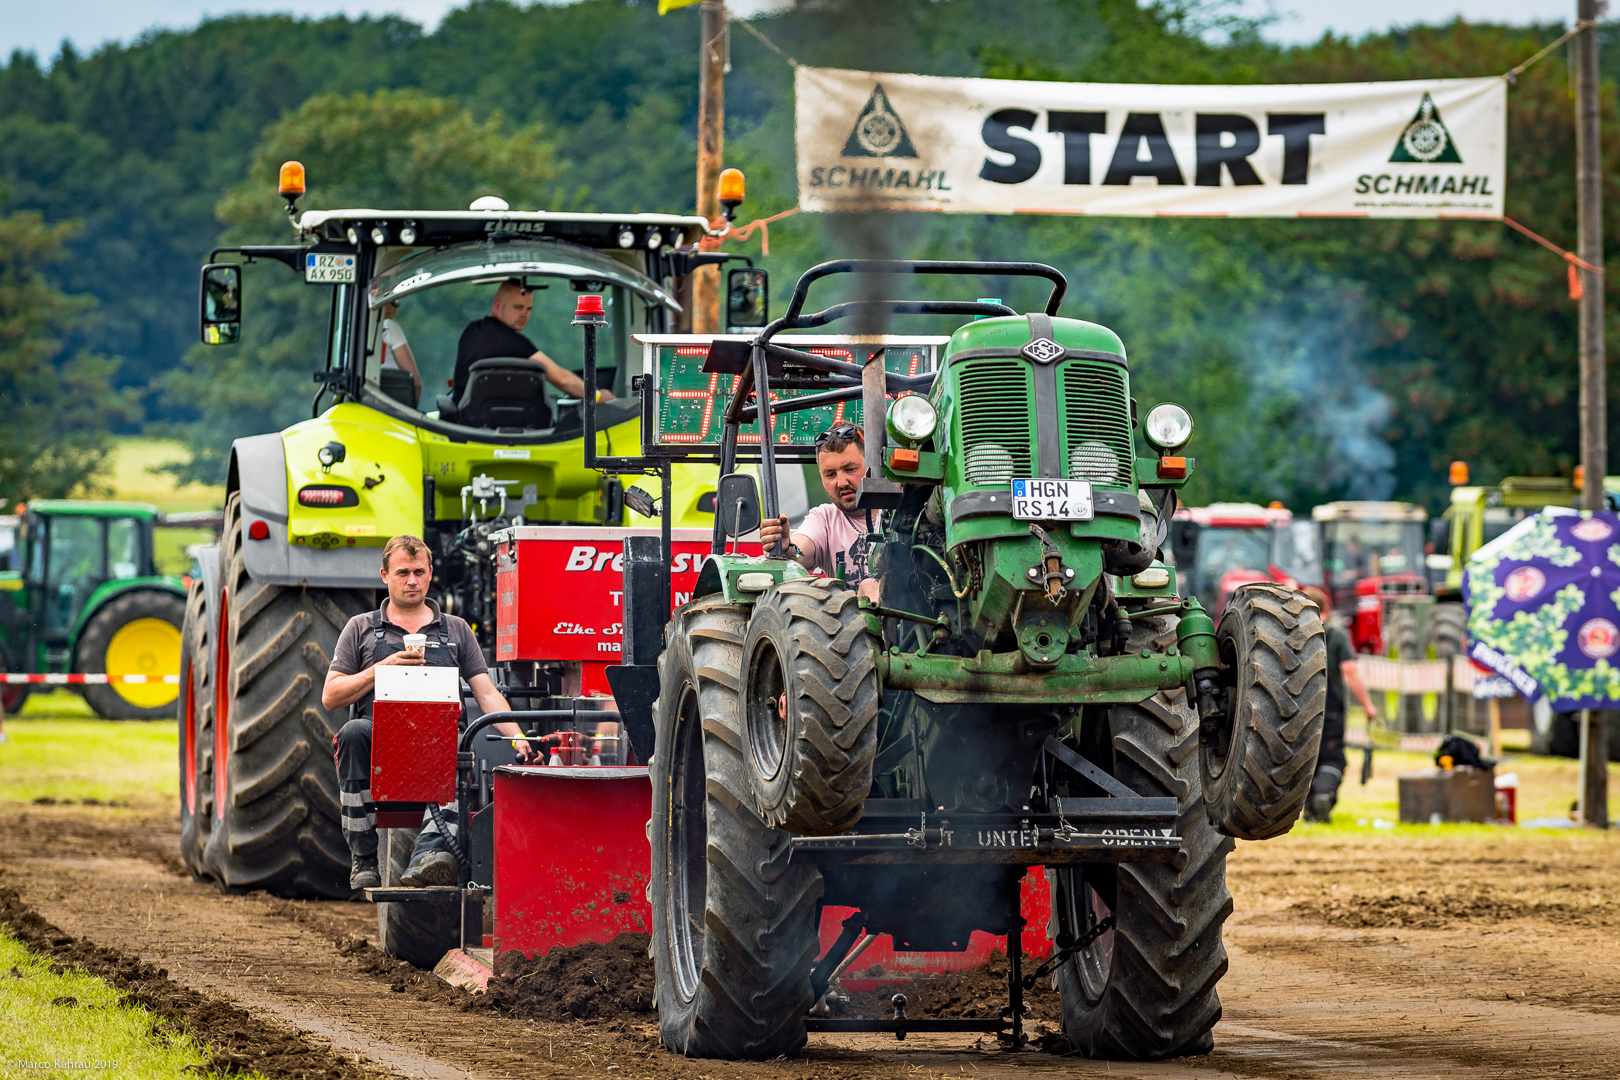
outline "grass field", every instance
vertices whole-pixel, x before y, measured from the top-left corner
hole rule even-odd
[[[124,437],[116,440],[107,468],[96,480],[96,486],[106,489],[95,496],[151,503],[168,512],[216,510],[222,508],[224,500],[224,485],[214,486],[199,484],[177,485],[172,474],[153,470],[186,458],[186,450],[178,442],[138,437]]]
[[[30,803],[43,799],[83,804],[90,802],[138,811],[165,811],[177,805],[177,738],[175,721],[110,722],[97,719],[81,697],[63,689],[30,697],[19,716],[5,719],[7,742],[0,744],[0,801]]]
[[[31,955],[11,936],[0,930],[0,1014],[0,1076],[54,1078],[93,1075],[132,1080],[170,1080],[177,1077],[217,1074],[206,1068],[211,1056],[188,1037],[167,1032],[161,1039],[152,1034],[153,1015],[144,1008],[119,1006],[120,992],[98,977],[72,971],[53,973],[50,962]]]

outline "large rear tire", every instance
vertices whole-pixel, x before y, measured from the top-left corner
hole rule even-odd
[[[460,916],[455,904],[430,902],[376,903],[380,947],[385,954],[424,969],[432,969],[447,952],[460,946]],[[400,879],[408,865],[419,830],[392,828],[379,831],[379,869],[384,887],[401,887]]]
[[[1179,694],[1176,703],[1162,692],[1143,706],[1115,706],[1109,716],[1114,776],[1141,796],[1177,798],[1181,847],[1174,862],[1105,864],[1048,871],[1052,889],[1051,939],[1065,933],[1077,938],[1111,914],[1115,926],[1059,967],[1055,979],[1062,1005],[1064,1031],[1073,1050],[1088,1057],[1149,1060],[1209,1052],[1213,1047],[1212,1029],[1222,1013],[1216,986],[1228,967],[1221,931],[1233,905],[1224,880],[1225,861],[1234,841],[1217,833],[1205,813],[1200,785],[1197,718]]]
[[[1308,795],[1318,756],[1326,703],[1326,643],[1318,608],[1302,593],[1277,585],[1260,583],[1242,586],[1232,595],[1217,631],[1223,682],[1229,692],[1225,730],[1207,731],[1199,755],[1204,798],[1211,823],[1218,832],[1241,839],[1262,840],[1287,832],[1296,821]]]
[[[204,875],[203,853],[212,816],[212,788],[208,766],[212,701],[209,604],[204,582],[199,576],[190,587],[184,615],[180,673],[180,694],[176,702],[178,729],[178,751],[182,860],[195,877]]]
[[[186,613],[186,600],[175,593],[144,588],[119,595],[102,606],[90,619],[76,647],[74,671],[90,674],[145,675],[147,683],[85,685],[82,694],[98,716],[112,720],[151,720],[170,716],[180,695],[180,686],[165,682],[163,677],[179,671],[182,648],[182,629]]]
[[[818,954],[818,902],[824,889],[821,874],[813,865],[792,862],[791,835],[767,827],[751,808],[743,719],[739,703],[746,610],[713,596],[683,606],[669,625],[660,665],[661,693],[655,710],[656,748],[653,764],[652,871],[648,892],[653,914],[652,950],[661,1041],[669,1050],[698,1058],[761,1059],[796,1053],[806,1042],[805,1014],[814,1002],[809,976]]]
[[[227,890],[263,889],[280,896],[348,898],[350,857],[340,829],[340,810],[332,738],[340,721],[321,706],[320,692],[339,633],[350,617],[370,607],[369,595],[359,590],[332,590],[272,585],[254,580],[245,567],[240,496],[228,497],[220,556],[221,611],[216,616],[216,701],[214,719],[215,822],[203,854],[207,873]]]
[[[766,824],[800,835],[823,836],[844,833],[861,818],[871,786],[881,700],[870,634],[855,591],[832,579],[801,579],[786,582],[761,595],[750,616],[743,644],[743,706],[746,723],[748,773],[756,807]]]

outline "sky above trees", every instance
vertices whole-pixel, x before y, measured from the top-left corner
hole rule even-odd
[[[446,13],[459,5],[453,0],[78,0],[71,4],[27,4],[19,0],[5,0],[0,25],[0,57],[16,49],[32,51],[45,61],[54,56],[66,39],[82,54],[108,41],[127,42],[153,28],[183,29],[205,18],[240,12],[289,13],[302,16],[398,14],[433,30]],[[1522,24],[1568,22],[1574,18],[1574,0],[1355,0],[1236,0],[1235,9],[1254,18],[1273,10],[1279,17],[1263,36],[1279,43],[1313,42],[1326,32],[1354,36],[1412,23],[1443,23],[1463,15],[1472,21]],[[731,0],[731,9],[743,14],[783,7],[792,0]]]

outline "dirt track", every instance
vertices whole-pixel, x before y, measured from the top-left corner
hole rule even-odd
[[[972,1036],[815,1037],[801,1060],[750,1065],[684,1060],[658,1051],[648,1024],[536,1024],[458,1008],[448,991],[426,1001],[394,967],[347,937],[376,934],[372,908],[355,903],[285,903],[263,896],[225,896],[177,871],[173,825],[97,808],[10,806],[0,818],[0,880],[62,930],[158,964],[180,983],[292,1025],[344,1054],[401,1076],[462,1077],[850,1078],[944,1075],[1165,1077],[1613,1077],[1620,1059],[1620,937],[1620,838],[1576,835],[1458,836],[1433,841],[1347,832],[1242,846],[1229,867],[1237,911],[1226,932],[1232,967],[1221,988],[1225,1011],[1212,1056],[1147,1065],[976,1050]]]

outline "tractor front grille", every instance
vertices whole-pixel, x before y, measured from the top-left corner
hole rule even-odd
[[[1108,363],[1073,359],[1059,371],[1060,406],[1060,435],[1066,477],[1109,487],[1130,487],[1133,478],[1134,450],[1130,421],[1130,405],[1124,368]]]
[[[1034,417],[1030,363],[1018,357],[978,359],[964,363],[961,376],[959,409],[962,439],[963,468],[967,483],[978,486],[1008,486],[1015,477],[1033,477]]]

